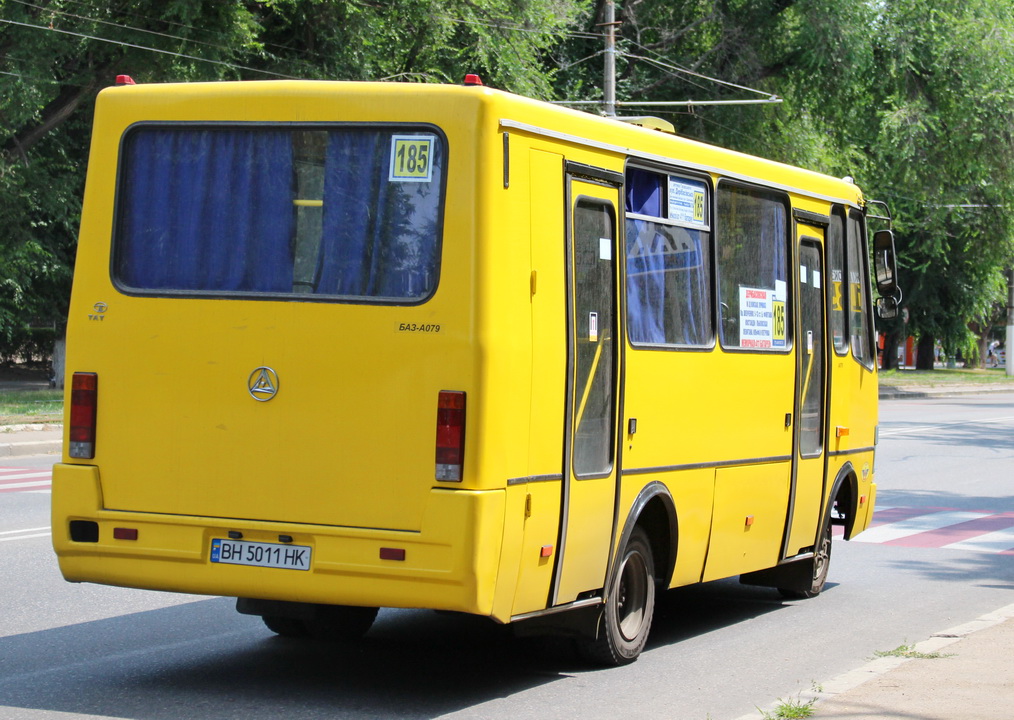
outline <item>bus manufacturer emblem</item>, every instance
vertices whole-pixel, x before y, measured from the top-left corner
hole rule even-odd
[[[264,365],[253,370],[248,379],[248,391],[253,398],[260,402],[265,402],[271,400],[278,392],[279,383],[277,373],[271,368]]]

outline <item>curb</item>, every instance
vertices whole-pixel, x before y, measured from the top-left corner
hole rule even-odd
[[[837,676],[829,681],[819,684],[820,690],[807,689],[786,695],[803,703],[816,701],[818,709],[820,702],[854,689],[866,682],[889,672],[914,659],[910,657],[897,657],[890,656],[877,658],[860,667]],[[912,648],[915,653],[934,653],[955,643],[973,633],[996,626],[1014,617],[1014,603],[981,616],[976,619],[950,629],[935,633],[927,639],[915,644]],[[783,699],[772,703],[766,707],[739,717],[734,720],[764,720],[773,716]]]
[[[0,458],[53,454],[61,453],[63,442],[63,424],[25,424],[4,426],[0,427]],[[37,440],[27,439],[36,434],[43,435],[44,439]]]
[[[915,386],[910,389],[894,386],[880,386],[878,396],[880,400],[939,398],[959,397],[970,395],[983,395],[1007,393],[1014,393],[1014,383],[1007,385],[961,386],[950,387],[944,386]]]
[[[51,454],[55,454],[61,452],[62,448],[62,440],[50,440],[48,441],[22,442],[5,444],[0,443],[0,457],[12,457]]]

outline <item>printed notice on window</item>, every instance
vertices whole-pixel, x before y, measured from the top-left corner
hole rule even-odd
[[[393,135],[391,141],[391,156],[389,176],[389,182],[430,182],[432,178],[432,162],[434,138],[423,136]]]
[[[785,291],[756,288],[740,287],[740,346],[746,348],[781,349],[786,347]]]
[[[707,227],[706,199],[706,187],[704,183],[677,177],[669,176],[668,183],[668,219],[677,222],[695,227]]]

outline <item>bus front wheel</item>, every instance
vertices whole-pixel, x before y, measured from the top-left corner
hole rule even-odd
[[[654,562],[650,543],[643,529],[638,527],[633,532],[621,554],[619,565],[613,575],[595,638],[583,641],[580,647],[583,655],[589,660],[597,664],[616,666],[634,662],[645,646],[653,617],[655,594]]]
[[[830,562],[832,542],[832,529],[830,516],[828,517],[819,543],[816,547],[812,564],[812,576],[811,585],[808,590],[798,590],[779,588],[780,595],[788,599],[806,599],[815,597],[821,593],[826,582]]]

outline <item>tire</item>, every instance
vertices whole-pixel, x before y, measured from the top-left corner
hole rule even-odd
[[[655,589],[654,562],[650,543],[643,529],[638,527],[634,530],[620,556],[619,563],[612,577],[607,591],[606,600],[595,639],[583,640],[579,648],[584,657],[595,664],[617,666],[630,663],[637,659],[644,647],[649,633],[654,611]]]
[[[315,617],[307,623],[310,634],[324,640],[338,642],[350,642],[360,640],[371,627],[380,609],[375,607],[339,606],[319,606]]]
[[[280,636],[290,638],[306,638],[309,634],[309,630],[306,624],[303,620],[289,617],[271,616],[262,616],[262,620],[268,629]]]
[[[779,588],[781,595],[788,599],[807,599],[815,597],[820,594],[824,587],[827,578],[831,555],[832,541],[831,522],[829,517],[825,522],[824,531],[816,549],[812,565],[812,577],[810,589],[804,591]]]

